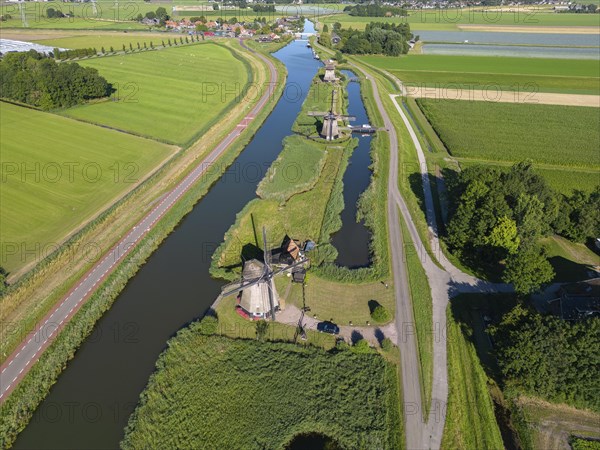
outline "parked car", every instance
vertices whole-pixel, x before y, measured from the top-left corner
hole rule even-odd
[[[321,332],[330,333],[328,334],[338,335],[340,331],[339,326],[331,322],[327,321],[323,322],[321,322],[317,324],[317,330]]]

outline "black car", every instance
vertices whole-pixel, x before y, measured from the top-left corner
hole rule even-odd
[[[317,324],[317,330],[321,332],[330,333],[328,334],[338,335],[340,331],[339,327],[335,324],[331,322],[327,321],[323,322],[321,322]]]

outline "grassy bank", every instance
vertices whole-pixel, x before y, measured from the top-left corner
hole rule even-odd
[[[447,449],[475,448],[480,449],[496,449],[505,448],[495,416],[493,403],[488,388],[488,378],[480,362],[471,337],[472,332],[466,324],[460,325],[464,320],[457,321],[450,306],[448,310],[447,331],[448,369],[449,391],[447,413],[442,448]],[[470,314],[467,310],[456,314]]]
[[[131,418],[122,448],[158,447],[163,448],[181,446],[183,442],[197,448],[245,448],[251,443],[263,448],[282,448],[298,434],[316,432],[324,433],[345,448],[399,448],[395,365],[374,354],[356,354],[348,350],[337,353],[329,353],[313,347],[301,347],[284,343],[264,343],[253,340],[237,340],[200,334],[197,325],[193,325],[170,341],[168,350],[159,358],[157,368],[141,398],[141,403]]]

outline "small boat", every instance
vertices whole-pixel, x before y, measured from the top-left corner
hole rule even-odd
[[[307,43],[306,47],[309,48],[311,48],[311,44],[309,43]]]
[[[314,57],[314,59],[319,60],[320,58],[318,54],[315,54]]]

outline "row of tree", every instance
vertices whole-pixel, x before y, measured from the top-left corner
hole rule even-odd
[[[491,272],[503,269],[502,277],[505,282],[513,283],[518,294],[529,294],[554,278],[554,272],[540,243],[540,238],[556,233],[578,242],[600,235],[600,185],[591,193],[577,192],[567,197],[552,190],[541,176],[535,173],[531,161],[516,163],[508,172],[488,166],[473,166],[465,169],[453,179],[448,177],[449,200],[449,221],[446,232],[446,240],[452,252],[472,267]]]
[[[519,305],[503,316],[500,324],[490,327],[499,364],[507,389],[515,388],[528,394],[539,396],[553,402],[566,403],[576,406],[600,411],[600,378],[597,371],[600,366],[600,318],[592,318],[582,321],[569,322],[552,315],[543,316],[534,311]]]
[[[404,16],[408,15],[406,9],[394,6],[383,6],[379,4],[373,4],[363,5],[360,4],[352,6],[346,6],[343,11],[346,12],[351,16],[370,17],[381,17]]]
[[[52,58],[31,50],[25,53],[10,53],[4,56],[0,62],[0,97],[35,106],[45,110],[64,107],[68,107],[85,102],[91,99],[106,97],[112,93],[112,86],[100,75],[96,69],[82,67],[76,63],[58,63]]]

